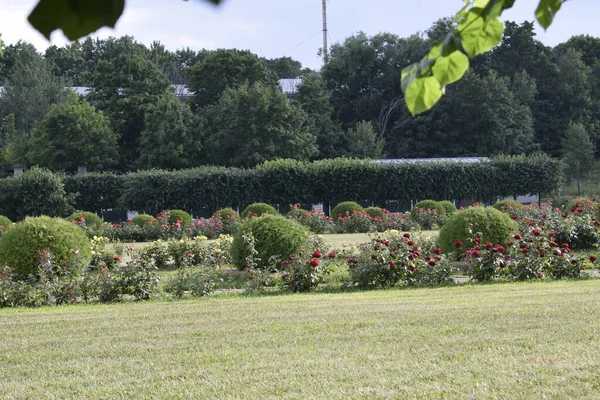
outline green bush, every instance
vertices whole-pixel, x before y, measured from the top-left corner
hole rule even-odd
[[[363,207],[357,203],[350,201],[345,201],[347,202],[342,202],[336,205],[332,211],[331,216],[333,217],[334,221],[338,220],[340,216],[345,217],[353,214],[353,211],[362,211]]]
[[[307,241],[307,233],[306,229],[296,221],[279,216],[268,215],[264,215],[260,217],[246,219],[234,237],[231,249],[231,253],[234,265],[243,270],[247,265],[247,261],[248,257],[252,256],[256,264],[256,268],[266,268],[273,264],[278,267],[280,266],[282,261],[288,258],[289,255],[297,252]],[[244,236],[253,238],[253,244],[247,242],[244,238]],[[254,247],[256,254],[252,255],[252,247]]]
[[[131,223],[143,229],[151,222],[157,221],[155,220],[157,219],[153,216],[148,214],[140,214],[134,217],[133,216]]]
[[[70,215],[69,220],[77,222],[79,222],[83,216],[83,218],[87,226],[88,225],[94,225],[99,226],[103,224],[102,220],[99,216],[94,213],[90,212],[77,212]]]
[[[366,212],[370,217],[380,219],[384,217],[384,212],[382,208],[376,207],[369,207],[364,209]]]
[[[239,219],[240,217],[239,213],[235,210],[231,208],[226,208],[216,211],[213,215],[213,217],[218,217],[221,221],[229,219]]]
[[[419,211],[419,209],[428,210],[435,210],[439,214],[443,213],[445,210],[444,206],[440,202],[432,200],[422,200],[415,204],[411,211],[411,217],[414,219]]]
[[[5,215],[14,221],[21,220],[28,216],[37,216],[46,215],[56,217],[65,217],[72,213],[74,209],[71,204],[72,198],[66,194],[61,174],[54,174],[48,170],[34,167],[22,174],[4,179],[0,179],[0,214]]]
[[[453,214],[454,212],[458,211],[457,207],[450,201],[446,200],[442,201],[440,203],[444,209],[447,216],[449,216]]]
[[[286,217],[292,219],[297,220],[303,217],[307,214],[309,213],[309,211],[301,208],[299,207],[294,207],[287,213]]]
[[[266,214],[274,215],[278,215],[278,211],[272,206],[268,204],[264,203],[254,203],[249,205],[243,210],[242,214],[242,218],[245,218],[249,216],[257,216],[259,217]]]
[[[12,225],[12,221],[8,218],[2,215],[0,215],[0,226],[2,226],[6,227]]]
[[[176,223],[178,221],[180,221],[181,226],[190,226],[192,223],[192,219],[190,215],[190,214],[185,211],[181,210],[169,210],[168,215],[169,215],[168,220],[169,224],[172,225]]]
[[[440,247],[445,254],[454,251],[461,253],[474,246],[474,237],[480,237],[483,245],[490,242],[493,244],[504,244],[510,240],[513,233],[510,228],[516,231],[517,225],[508,215],[491,207],[471,207],[464,210],[459,210],[450,217],[440,231],[439,239],[438,239]],[[460,247],[456,246],[457,242],[463,243]]]
[[[524,205],[520,202],[515,200],[502,200],[497,202],[492,206],[496,209],[503,212],[508,212],[516,208],[522,208],[523,206]]]
[[[24,279],[31,275],[37,274],[41,260],[40,250],[47,249],[55,263],[61,263],[69,269],[71,273],[79,273],[91,260],[90,246],[89,241],[84,231],[68,221],[58,218],[43,217],[28,218],[16,224],[12,229],[8,230],[0,242],[0,265],[6,265],[14,269],[16,276],[20,279]]]

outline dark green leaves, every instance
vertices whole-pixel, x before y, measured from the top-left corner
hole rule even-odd
[[[124,7],[124,0],[40,0],[28,19],[32,26],[49,39],[51,34],[54,30],[61,29],[69,40],[74,40],[87,35],[95,31],[104,26],[114,27],[114,26],[121,15]]]
[[[471,58],[490,50],[501,42],[504,25],[499,19],[503,11],[510,8],[514,5],[515,0],[463,0],[464,6],[456,15],[455,20],[459,23],[457,29],[448,35],[446,40],[435,45],[440,49],[435,49],[418,64],[414,64],[404,69],[402,75],[402,88],[405,95],[405,101],[410,112],[414,115],[429,110],[441,98],[445,86],[461,78],[468,63],[466,56]],[[535,15],[540,24],[545,28],[551,24],[556,13],[560,8],[564,0],[540,0]],[[439,82],[439,87],[435,86],[435,81]]]
[[[555,15],[561,7],[563,0],[540,0],[539,4],[535,12],[536,19],[544,29],[547,29],[553,21]]]
[[[33,27],[49,39],[51,34],[54,30],[61,29],[69,40],[75,40],[87,35],[105,26],[114,27],[123,12],[125,0],[40,0],[35,8],[27,18]],[[218,5],[222,0],[205,0]]]
[[[468,12],[465,19],[459,24],[458,29],[460,33],[461,43],[466,53],[471,57],[487,52],[501,42],[504,24],[496,18],[488,21],[483,13],[483,9],[474,8]]]

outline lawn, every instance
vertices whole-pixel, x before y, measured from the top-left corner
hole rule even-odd
[[[588,280],[463,286],[443,288],[346,293],[249,297],[219,296],[193,300],[49,308],[0,310],[0,394],[1,398],[295,398],[299,399],[396,398],[456,398],[514,398],[591,399],[600,397],[600,280]]]

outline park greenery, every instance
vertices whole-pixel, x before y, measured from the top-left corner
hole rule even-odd
[[[249,52],[232,49],[194,51],[190,49],[169,50],[157,42],[148,47],[129,37],[76,41],[63,47],[51,46],[42,54],[25,41],[6,46],[0,58],[0,80],[4,87],[0,111],[3,121],[0,132],[2,174],[7,174],[17,165],[28,167],[36,165],[71,174],[84,165],[90,171],[125,172],[151,168],[178,169],[203,166],[250,167],[272,159],[291,158],[303,161],[340,157],[407,158],[478,156],[543,152],[567,162],[569,177],[581,182],[593,177],[599,134],[598,104],[600,40],[587,36],[577,36],[552,48],[536,40],[533,22],[507,22],[500,43],[489,52],[474,57],[463,79],[446,88],[446,94],[433,109],[413,117],[403,105],[405,98],[398,76],[406,62],[415,62],[428,53],[431,45],[454,29],[453,19],[442,19],[423,31],[404,38],[388,32],[370,36],[359,32],[331,46],[329,62],[319,71],[310,71],[292,58],[262,59]],[[287,99],[277,84],[277,79],[303,78],[294,95]],[[191,95],[185,98],[176,95],[171,85],[186,85]],[[72,95],[63,88],[71,86],[88,87],[86,94]],[[79,129],[77,145],[63,147]],[[72,154],[77,147],[83,151]]]

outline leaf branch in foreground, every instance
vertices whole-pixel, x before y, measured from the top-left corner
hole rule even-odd
[[[489,51],[501,42],[504,25],[499,19],[503,11],[510,8],[514,5],[515,0],[463,0],[464,6],[456,15],[455,19],[458,23],[458,27],[445,38],[437,42],[431,52],[418,63],[406,67],[402,72],[401,82],[407,107],[413,116],[428,110],[438,102],[445,90],[445,86],[461,79],[469,65],[468,59]],[[545,29],[549,26],[565,0],[540,0],[536,12],[536,18]]]

